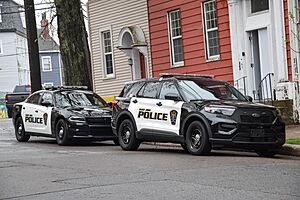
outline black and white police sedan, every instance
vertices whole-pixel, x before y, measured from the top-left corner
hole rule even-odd
[[[57,88],[53,88],[50,90],[42,90],[34,93],[23,102],[15,104],[13,110],[13,122],[15,130],[16,139],[21,142],[25,142],[29,140],[30,136],[43,136],[56,138],[57,143],[60,145],[66,145],[75,139],[113,140],[117,145],[118,141],[112,132],[111,125],[111,108],[102,98],[93,92],[71,87],[61,87]]]

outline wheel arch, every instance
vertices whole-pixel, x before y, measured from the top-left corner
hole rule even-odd
[[[186,118],[183,122],[181,128],[181,133],[185,138],[186,132],[187,130],[189,125],[194,121],[199,121],[203,124],[205,128],[208,133],[210,139],[212,136],[212,132],[209,124],[206,118],[202,115],[197,113],[193,113],[186,117]]]
[[[52,122],[51,127],[52,136],[55,137],[56,135],[55,131],[56,127],[57,124],[60,119],[64,119],[65,121],[65,117],[61,115],[59,115],[56,117],[55,118]]]
[[[116,127],[117,133],[118,133],[120,125],[121,124],[123,120],[128,119],[132,121],[134,128],[134,129],[136,133],[137,129],[136,123],[132,114],[128,111],[124,111],[122,112],[121,112],[117,118],[116,123]]]

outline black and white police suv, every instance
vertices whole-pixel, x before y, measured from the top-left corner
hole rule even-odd
[[[285,142],[285,125],[282,120],[275,107],[255,103],[251,102],[250,97],[245,97],[237,90],[227,82],[216,80],[208,76],[194,75],[162,74],[160,78],[149,79],[130,82],[125,85],[113,108],[112,124],[113,132],[118,136],[120,145],[125,150],[137,150],[141,142],[145,141],[168,142],[179,143],[190,153],[196,155],[204,155],[209,153],[212,148],[218,149],[223,147],[249,149],[255,150],[259,156],[272,156],[276,154],[278,150]]]
[[[54,87],[49,90],[41,90],[34,93],[23,102],[15,104],[13,110],[13,123],[15,127],[15,131],[16,139],[21,142],[25,142],[29,140],[30,136],[43,136],[56,138],[58,145],[66,145],[75,139],[86,139],[109,140],[114,140],[115,143],[119,142],[116,137],[112,132],[111,125],[111,107],[100,97],[96,94],[90,91],[86,91],[83,87]]]

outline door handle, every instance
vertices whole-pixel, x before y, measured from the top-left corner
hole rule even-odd
[[[133,100],[133,103],[137,103],[138,102],[135,98],[135,100]]]
[[[162,104],[163,103],[159,102],[155,104],[158,106],[162,106]]]
[[[35,110],[36,113],[38,113],[38,110]]]

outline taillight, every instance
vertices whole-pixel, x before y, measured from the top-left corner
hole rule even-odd
[[[112,107],[113,109],[116,108],[117,104],[117,102],[118,101],[114,100],[110,103],[112,103]]]
[[[7,104],[8,102],[8,96],[6,94],[5,101]]]

